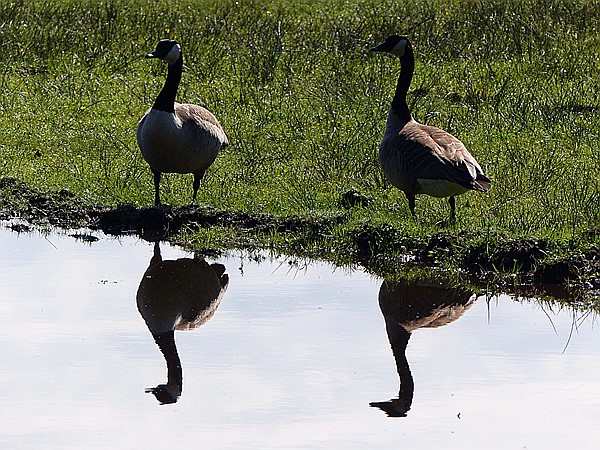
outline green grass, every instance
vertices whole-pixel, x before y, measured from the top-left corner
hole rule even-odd
[[[152,177],[135,144],[135,127],[163,84],[166,65],[142,58],[162,38],[175,38],[182,43],[186,65],[178,100],[207,105],[222,122],[233,144],[219,156],[202,183],[198,201],[216,208],[283,217],[295,215],[311,218],[343,216],[346,220],[331,229],[330,238],[267,236],[263,244],[341,254],[366,227],[380,240],[371,244],[385,254],[387,241],[399,241],[389,248],[399,252],[402,239],[425,239],[442,231],[457,236],[466,234],[490,240],[536,237],[553,243],[552,252],[577,252],[600,246],[600,154],[597,150],[600,126],[600,32],[600,3],[592,0],[496,0],[480,2],[466,0],[367,1],[145,1],[32,1],[0,2],[0,177],[16,177],[45,192],[67,188],[84,202],[114,205],[129,203],[140,206],[152,205]],[[377,163],[377,153],[400,65],[399,60],[367,53],[369,48],[392,33],[410,34],[416,54],[416,70],[408,100],[418,121],[446,129],[463,140],[495,183],[490,194],[470,193],[457,198],[458,224],[442,230],[437,223],[449,215],[447,201],[419,196],[416,222],[411,219],[404,196],[385,181]],[[162,184],[163,201],[177,205],[191,201],[191,176],[166,175]],[[339,199],[351,188],[372,200],[368,208],[342,209]]]

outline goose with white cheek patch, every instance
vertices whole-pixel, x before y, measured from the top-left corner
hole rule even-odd
[[[415,216],[415,194],[425,194],[436,197],[448,197],[451,210],[451,219],[455,221],[455,197],[470,190],[486,192],[491,189],[491,180],[485,176],[480,166],[461,141],[442,129],[418,123],[412,116],[406,101],[406,97],[414,71],[414,55],[410,41],[406,36],[392,35],[382,43],[369,50],[373,52],[385,52],[401,58],[401,70],[387,120],[385,133],[380,145],[379,156],[380,164],[387,179],[396,187],[404,192],[408,200],[411,214]]]
[[[200,182],[205,172],[215,160],[220,150],[230,143],[220,123],[210,111],[198,105],[176,103],[175,98],[182,75],[183,61],[181,46],[177,41],[165,39],[160,41],[155,50],[145,56],[148,58],[158,58],[168,63],[168,74],[164,85],[153,105],[146,113],[139,123],[136,136],[138,145],[144,158],[150,166],[154,176],[155,198],[155,206],[161,206],[159,188],[162,173],[194,174],[192,203],[195,201]]]

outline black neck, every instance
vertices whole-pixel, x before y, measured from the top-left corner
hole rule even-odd
[[[162,262],[162,259],[160,247],[160,241],[157,241],[156,243],[155,241],[153,255],[150,262],[149,267],[151,267],[154,265]]]
[[[153,106],[153,109],[161,111],[174,113],[175,98],[182,75],[183,59],[181,55],[180,55],[177,61],[171,65],[168,66],[168,74],[164,85],[161,91],[157,97]]]
[[[182,369],[175,342],[174,335],[174,331],[170,331],[162,334],[154,335],[154,338],[164,357],[167,365],[167,375],[169,384],[175,384],[181,388],[182,386]]]
[[[397,406],[400,407],[403,412],[407,412],[410,408],[412,403],[414,391],[414,382],[406,355],[406,350],[411,334],[399,323],[395,320],[386,318],[386,329],[395,360],[400,382],[399,397],[399,402]]]
[[[394,97],[392,101],[392,108],[395,114],[405,121],[409,121],[411,118],[411,114],[407,104],[406,97],[412,80],[414,69],[414,55],[411,46],[407,46],[404,54],[401,58],[401,71],[398,80]]]

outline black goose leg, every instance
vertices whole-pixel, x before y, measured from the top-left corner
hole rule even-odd
[[[455,198],[454,196],[450,196],[449,198],[449,202],[451,210],[451,221],[453,221],[453,223],[456,219],[455,206]]]
[[[199,171],[194,173],[193,190],[193,195],[192,204],[195,204],[195,202],[198,190],[199,190],[200,182],[204,175],[205,171]]]
[[[415,215],[415,195],[413,194],[405,193],[406,198],[407,197],[411,214],[414,218]]]
[[[156,207],[161,206],[159,190],[160,183],[161,177],[161,173],[153,170],[154,179],[155,197],[155,205]]]

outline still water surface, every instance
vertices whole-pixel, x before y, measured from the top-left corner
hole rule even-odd
[[[112,239],[98,234],[99,240],[88,244],[63,235],[20,234],[0,229],[0,378],[3,388],[0,398],[0,448],[164,448],[178,446],[211,448],[283,448],[556,449],[594,448],[600,441],[600,333],[596,316],[504,296],[476,298],[463,289],[388,284],[360,271],[351,272],[318,262],[298,267],[282,259],[265,259],[258,263],[244,254],[202,260],[164,243],[160,247],[134,238]],[[174,332],[176,348],[168,335],[177,320],[181,329]]]

